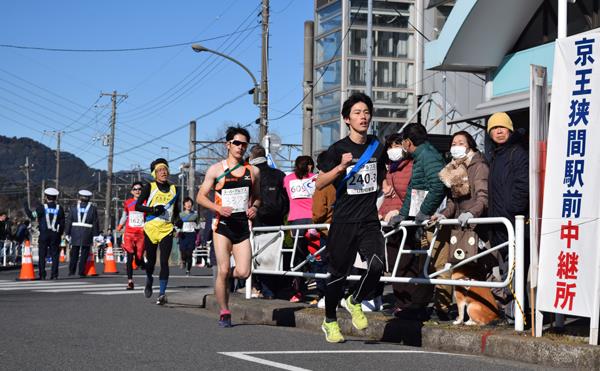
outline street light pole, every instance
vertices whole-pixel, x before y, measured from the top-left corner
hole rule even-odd
[[[247,67],[237,60],[232,57],[214,50],[205,47],[199,44],[193,44],[192,49],[196,52],[200,53],[201,52],[208,52],[222,57],[231,61],[241,67],[253,80],[254,88],[251,90],[253,94],[253,102],[255,105],[259,105],[259,100],[260,88],[257,81],[255,77],[252,73]]]

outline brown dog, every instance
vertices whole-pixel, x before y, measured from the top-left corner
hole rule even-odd
[[[480,287],[456,286],[454,292],[455,299],[458,309],[458,317],[452,324],[457,325],[464,323],[468,325],[486,325],[498,318],[498,308],[490,288]],[[471,269],[461,267],[452,273],[452,280],[468,280],[475,275],[470,274]],[[464,315],[465,309],[469,317],[468,321],[464,322]]]

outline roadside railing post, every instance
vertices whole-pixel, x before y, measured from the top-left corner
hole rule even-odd
[[[514,305],[515,327],[515,331],[524,332],[524,316],[519,305],[524,306],[524,282],[525,278],[524,269],[524,216],[518,215],[515,219],[515,249],[516,249],[514,278],[516,299]]]

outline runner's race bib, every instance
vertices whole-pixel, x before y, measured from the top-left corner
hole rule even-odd
[[[233,209],[233,213],[245,212],[248,208],[249,194],[249,187],[238,187],[240,188],[224,189],[221,190],[221,198],[223,207],[230,207]]]
[[[315,185],[314,178],[309,178],[305,179],[295,179],[290,181],[290,191],[292,199],[297,199],[312,198],[315,190]]]
[[[347,180],[347,195],[354,195],[370,193],[377,191],[377,165],[376,161],[371,163],[367,163],[355,174]],[[354,166],[347,167],[347,174],[351,171]]]
[[[143,227],[144,223],[144,215],[142,212],[134,211],[130,211],[128,215],[128,223],[130,227]]]
[[[196,226],[196,222],[183,222],[182,231],[182,232],[187,233],[191,232],[195,232]]]

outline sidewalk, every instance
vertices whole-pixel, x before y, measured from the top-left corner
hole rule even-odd
[[[532,338],[529,332],[517,334],[509,327],[484,327],[454,326],[450,323],[441,324],[430,321],[424,323],[390,318],[378,313],[367,313],[369,327],[363,331],[358,331],[352,327],[349,315],[346,311],[338,311],[338,318],[343,334],[379,341],[398,343],[440,351],[482,355],[497,358],[557,367],[583,369],[600,369],[600,347],[587,345],[587,338],[563,335],[546,335],[542,338]],[[244,299],[241,294],[231,294],[230,305],[234,321],[268,325],[297,327],[322,333],[320,327],[325,310],[310,307],[306,304],[300,304],[279,300]],[[218,307],[213,295],[203,295],[195,289],[169,295],[169,303],[218,313]]]

